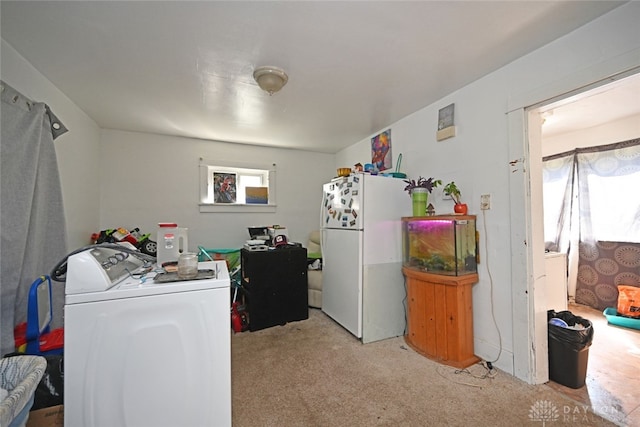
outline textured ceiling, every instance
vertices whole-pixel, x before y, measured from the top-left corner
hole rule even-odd
[[[333,153],[364,138],[498,68],[604,14],[625,2],[539,1],[517,2],[498,1],[350,2],[326,1],[263,1],[137,2],[99,1],[73,2],[1,1],[0,6],[2,37],[103,128],[115,129],[292,148]],[[272,64],[286,69],[290,80],[282,91],[270,97],[258,88],[252,77],[254,67]]]

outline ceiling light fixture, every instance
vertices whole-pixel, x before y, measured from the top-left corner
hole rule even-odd
[[[282,89],[283,86],[287,83],[288,77],[284,70],[280,68],[272,66],[263,66],[255,68],[253,76],[260,88],[272,95]]]

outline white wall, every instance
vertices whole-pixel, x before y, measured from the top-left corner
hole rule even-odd
[[[640,4],[634,2],[625,5],[540,49],[531,53],[397,122],[391,124],[393,154],[403,153],[402,169],[411,177],[425,176],[457,181],[471,214],[478,214],[478,230],[480,234],[480,249],[479,282],[474,287],[474,329],[476,354],[488,360],[493,360],[500,354],[497,366],[529,382],[540,382],[540,374],[537,370],[546,369],[546,362],[539,363],[546,355],[546,342],[541,342],[541,328],[535,331],[530,330],[540,316],[539,309],[533,310],[529,300],[538,266],[543,266],[542,251],[539,260],[531,260],[531,242],[527,241],[527,226],[532,212],[537,214],[542,199],[530,201],[534,206],[528,212],[528,149],[525,137],[524,112],[510,117],[509,113],[640,65],[640,34],[637,23],[640,19]],[[457,137],[440,142],[436,140],[438,110],[454,102]],[[336,167],[370,160],[369,137],[336,154]],[[438,214],[451,213],[451,202],[442,200],[441,193],[437,188],[431,198]],[[491,194],[491,208],[484,217],[479,210],[480,194]],[[498,328],[493,323],[493,310]],[[534,355],[539,348],[544,354]]]
[[[180,226],[189,228],[189,248],[196,251],[198,244],[208,248],[240,248],[249,237],[247,226],[277,224],[287,226],[290,240],[306,244],[310,231],[318,229],[322,184],[335,176],[334,155],[295,150],[263,147],[222,142],[109,130],[103,130],[100,154],[101,229],[121,226],[127,228],[139,227],[142,232],[156,232],[158,222],[177,222]],[[229,162],[276,164],[277,208],[276,213],[199,213],[199,158]]]
[[[634,115],[612,122],[592,127],[564,133],[548,137],[543,136],[542,143],[542,156],[546,156],[573,150],[577,148],[581,148],[620,142],[640,137],[640,115]]]
[[[99,129],[95,122],[91,119],[7,43],[2,39],[1,50],[1,79],[33,101],[46,103],[70,131],[55,139],[55,144],[60,175],[67,227],[68,243],[69,250],[89,243],[90,235],[98,228],[99,216],[99,177],[96,171],[99,159]]]

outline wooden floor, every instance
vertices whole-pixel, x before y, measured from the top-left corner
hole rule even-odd
[[[594,330],[593,342],[589,350],[586,380],[585,386],[579,389],[573,389],[550,381],[548,385],[582,404],[589,406],[597,413],[618,425],[640,427],[640,330],[630,329],[609,324],[602,312],[586,306],[570,304],[569,310],[575,315],[589,319],[592,323]]]

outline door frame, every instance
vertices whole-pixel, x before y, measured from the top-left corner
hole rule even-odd
[[[640,72],[640,66],[637,61],[639,48],[610,61],[598,64],[546,85],[534,91],[514,96],[508,100],[507,114],[510,169],[510,184],[511,264],[514,375],[532,385],[548,382],[548,356],[544,254],[542,191],[541,119],[537,112],[543,106],[580,94]]]

